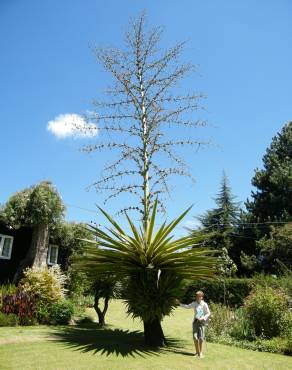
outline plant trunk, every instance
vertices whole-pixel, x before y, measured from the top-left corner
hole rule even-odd
[[[105,325],[105,317],[107,310],[108,309],[109,297],[105,297],[104,300],[104,307],[102,311],[99,306],[99,301],[100,297],[96,295],[95,294],[94,304],[94,308],[98,316],[98,323],[100,327],[106,326]]]
[[[166,340],[162,329],[160,319],[156,318],[152,321],[144,321],[144,336],[145,344],[154,347],[160,347],[166,345]]]
[[[16,272],[13,278],[13,283],[17,283],[21,279],[24,269],[31,267],[39,267],[43,266],[47,264],[47,258],[49,239],[49,229],[48,225],[44,224],[39,224],[41,225],[36,225],[33,229],[32,239],[30,247],[24,259],[20,263]]]

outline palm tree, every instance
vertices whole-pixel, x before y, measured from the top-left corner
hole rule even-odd
[[[112,219],[104,210],[100,209],[111,225],[104,232],[100,227],[89,226],[96,238],[96,242],[89,240],[83,255],[75,263],[76,267],[93,276],[103,275],[107,276],[114,274],[124,281],[124,297],[128,313],[143,320],[145,344],[155,346],[163,346],[166,342],[161,325],[162,318],[174,309],[176,300],[181,294],[182,283],[184,279],[206,279],[211,278],[215,270],[216,259],[209,250],[203,249],[200,245],[203,240],[204,236],[194,236],[190,235],[175,239],[171,233],[184,216],[189,212],[190,208],[170,223],[164,222],[155,233],[154,228],[158,201],[154,205],[148,225],[146,229],[142,226],[137,230],[130,218],[126,215],[132,234],[126,233],[117,222]]]

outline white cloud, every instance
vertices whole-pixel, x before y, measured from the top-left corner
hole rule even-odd
[[[98,131],[97,127],[95,124],[88,122],[81,116],[77,114],[59,114],[55,119],[48,122],[47,129],[49,131],[58,138],[62,139],[72,137],[79,138],[92,137],[97,135]]]
[[[200,221],[194,218],[192,219],[186,220],[184,224],[184,227],[188,228],[195,229],[199,228],[201,225]]]

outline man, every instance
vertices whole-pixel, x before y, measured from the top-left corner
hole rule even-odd
[[[203,346],[203,342],[205,339],[205,326],[208,319],[210,315],[210,311],[207,303],[203,299],[205,294],[201,291],[197,291],[195,299],[196,300],[187,305],[181,304],[177,299],[177,303],[181,307],[189,309],[192,308],[194,309],[194,317],[192,325],[193,331],[193,338],[195,346],[196,351],[195,356],[202,358],[204,357],[202,352]]]

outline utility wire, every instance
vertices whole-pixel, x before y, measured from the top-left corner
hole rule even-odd
[[[90,209],[89,209],[75,205],[70,204],[66,203],[64,204],[68,207],[70,207],[80,209],[85,211],[97,214],[98,213],[96,209],[95,211]]]

